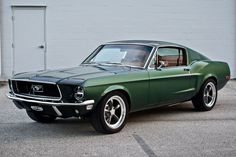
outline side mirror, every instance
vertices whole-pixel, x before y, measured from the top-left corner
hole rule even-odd
[[[159,67],[157,61],[155,64],[155,69],[157,70],[161,70],[161,68],[165,66],[165,62],[163,61],[159,61],[160,64]]]

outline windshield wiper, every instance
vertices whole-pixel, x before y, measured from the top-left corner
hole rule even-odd
[[[94,62],[82,63],[85,64],[93,64],[102,66],[107,65],[116,65],[130,68],[132,67],[130,65],[126,65],[118,62],[113,62],[105,61],[103,62]]]
[[[97,64],[97,62],[84,62],[86,63],[81,63],[84,64]]]
[[[98,65],[110,65],[115,65],[123,67],[127,67],[131,69],[132,66],[123,64],[118,62],[103,62],[101,63],[100,61],[100,64],[98,62]]]
[[[123,65],[121,63],[115,62],[103,61],[105,62],[87,62],[82,64],[96,64],[101,65],[110,64]]]
[[[122,63],[116,62],[98,62],[98,64],[109,64],[122,65]]]

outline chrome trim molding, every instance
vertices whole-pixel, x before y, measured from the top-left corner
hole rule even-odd
[[[101,45],[135,45],[148,46],[153,47],[156,45],[152,43],[137,43],[139,42],[133,43],[127,43],[117,42],[115,43],[109,42]]]
[[[10,79],[10,81],[20,81],[31,82],[40,83],[53,84],[57,84],[55,82],[41,81],[37,80],[23,79]]]
[[[62,116],[62,114],[58,109],[56,106],[52,106],[52,107],[57,114],[58,116]]]
[[[158,48],[157,46],[154,52],[153,51],[151,58],[148,63],[147,68],[148,69],[156,69],[154,68],[149,67],[151,66],[152,61],[156,55],[155,56],[156,52],[157,54]]]
[[[166,76],[161,76],[163,77],[157,76],[150,78],[150,80],[156,79],[160,79],[171,78],[184,77],[198,76],[201,75],[199,73],[196,73],[192,74],[181,74]]]
[[[33,97],[35,96],[30,96],[19,94],[17,94],[12,91],[13,92],[15,96],[26,98],[34,99],[38,100],[42,100],[46,101],[44,100],[51,101],[58,101],[62,99],[60,98],[48,98],[46,95],[45,97],[41,96]]]
[[[57,83],[42,81],[29,80],[25,79],[12,79],[10,80],[11,84],[11,90],[15,96],[26,98],[34,99],[38,100],[42,100],[46,101],[44,100],[53,101],[60,101],[62,98],[62,94],[60,89],[58,85],[55,84]],[[40,95],[36,97],[37,96],[29,96],[22,94],[16,94],[14,91],[12,84],[12,80],[15,81],[19,81],[32,82],[39,83],[52,84],[57,86],[60,96],[59,98],[55,98],[48,96],[40,96]]]
[[[151,63],[154,58],[156,53],[158,53],[158,49],[161,48],[170,47],[184,49],[186,54],[187,63],[188,64],[183,66],[189,66],[190,62],[189,64],[189,55],[187,49],[187,48],[182,46],[169,44],[170,45],[167,44],[165,45],[157,46],[155,51],[152,56],[152,58],[149,63],[147,69],[155,69],[150,67],[151,65]],[[179,67],[177,66],[172,66],[175,67]]]
[[[176,94],[183,93],[192,92],[196,90],[196,88],[190,88],[188,89],[175,92]]]
[[[151,51],[145,63],[144,68],[147,69],[148,65],[150,65],[151,60],[152,62],[152,57],[155,53],[157,49],[155,46],[153,46]]]
[[[9,93],[8,95],[7,93],[7,97],[10,99],[20,101],[26,102],[35,103],[46,105],[55,106],[61,106],[65,105],[78,106],[91,105],[95,103],[95,101],[93,100],[87,100],[83,102],[79,103],[72,103],[56,102],[51,102],[43,101],[28,99],[20,98],[14,95]]]

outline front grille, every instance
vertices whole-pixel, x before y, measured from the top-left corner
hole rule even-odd
[[[28,96],[38,98],[43,98],[56,99],[60,99],[61,97],[59,89],[57,85],[56,84],[52,84],[40,82],[32,82],[24,81],[12,80],[12,89],[14,93],[19,95],[22,96]]]

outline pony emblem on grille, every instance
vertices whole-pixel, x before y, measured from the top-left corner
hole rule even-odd
[[[31,88],[32,92],[35,93],[39,92],[43,92],[43,85],[32,85]]]

